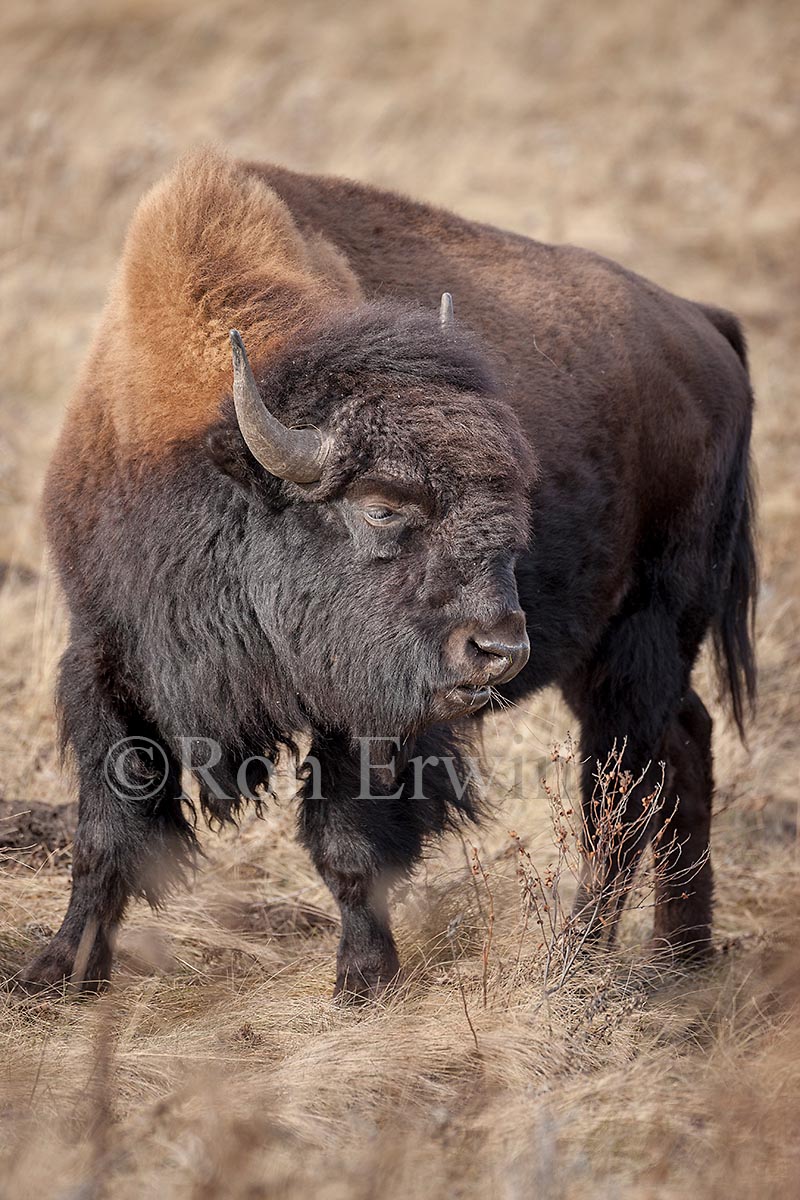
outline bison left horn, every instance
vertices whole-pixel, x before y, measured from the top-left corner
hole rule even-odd
[[[441,297],[439,313],[440,326],[444,331],[452,328],[454,324],[454,317],[453,302],[452,295],[448,292],[444,292]]]
[[[236,329],[230,331],[233,359],[233,391],[235,410],[240,431],[251,453],[268,472],[280,478],[299,483],[310,483],[319,479],[330,450],[330,441],[313,429],[296,429],[287,427],[270,413],[261,399],[241,336]]]

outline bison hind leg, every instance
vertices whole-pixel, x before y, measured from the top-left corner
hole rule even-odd
[[[710,858],[710,830],[712,813],[713,771],[711,743],[712,721],[702,701],[694,691],[689,691],[670,727],[666,747],[672,778],[671,794],[675,797],[675,810],[667,830],[654,834],[654,851],[656,862],[656,899],[653,946],[656,951],[668,951],[684,960],[702,961],[710,955],[713,890],[713,876]]]

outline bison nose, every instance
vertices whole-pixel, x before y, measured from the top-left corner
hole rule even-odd
[[[526,632],[524,615],[520,610],[507,615],[502,622],[490,629],[483,629],[473,632],[470,639],[472,645],[480,654],[482,668],[488,673],[489,681],[496,684],[509,680],[519,673],[529,660],[530,646]]]

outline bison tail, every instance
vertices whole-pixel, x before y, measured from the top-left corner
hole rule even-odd
[[[754,647],[756,608],[759,578],[755,539],[755,506],[754,487],[749,458],[749,428],[742,440],[729,484],[725,507],[731,519],[726,524],[727,554],[719,556],[727,563],[727,577],[724,581],[720,604],[712,628],[712,646],[718,674],[722,688],[729,696],[732,713],[741,737],[745,741],[745,719],[754,713],[757,690],[757,671]]]

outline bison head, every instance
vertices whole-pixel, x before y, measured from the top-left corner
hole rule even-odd
[[[354,735],[400,735],[479,710],[490,698],[490,688],[512,677],[526,664],[529,648],[514,575],[515,559],[529,535],[528,490],[534,471],[529,448],[509,407],[495,393],[488,369],[468,338],[425,313],[378,304],[330,318],[284,347],[280,360],[252,374],[241,340],[234,333],[235,405],[228,403],[226,467],[250,489],[247,562],[252,605],[288,687],[316,728],[343,729]]]

